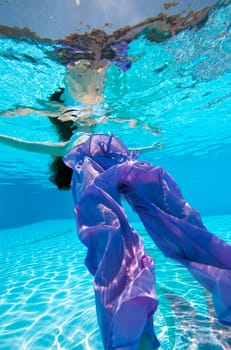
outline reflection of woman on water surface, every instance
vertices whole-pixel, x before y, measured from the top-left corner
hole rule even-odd
[[[121,29],[113,33],[113,35],[108,35],[103,31],[94,29],[91,33],[82,35],[74,34],[59,42],[52,44],[54,49],[47,52],[48,56],[65,67],[65,72],[63,84],[47,98],[49,100],[38,100],[40,107],[22,106],[15,106],[15,108],[1,113],[2,116],[37,114],[65,121],[78,119],[78,124],[86,127],[95,125],[99,123],[105,123],[109,120],[122,123],[127,122],[131,128],[137,124],[147,129],[155,136],[161,132],[158,127],[152,128],[147,122],[144,126],[138,119],[125,119],[126,115],[117,117],[111,115],[112,110],[104,102],[104,92],[107,70],[109,66],[114,65],[120,70],[124,72],[130,69],[134,61],[136,61],[142,53],[135,57],[129,55],[129,43],[144,31],[146,37],[152,38],[152,23],[141,23],[141,25]],[[156,34],[155,38],[159,35]]]
[[[12,116],[19,115],[38,114],[42,116],[49,116],[50,120],[56,125],[59,120],[63,122],[68,121],[74,121],[78,119],[78,126],[84,128],[88,132],[92,132],[94,126],[99,123],[105,123],[111,119],[115,122],[123,123],[127,122],[131,128],[140,123],[134,119],[117,118],[109,116],[112,111],[108,110],[104,102],[104,92],[107,69],[112,62],[108,59],[104,58],[99,60],[95,60],[95,55],[91,52],[85,52],[75,47],[73,52],[68,45],[66,56],[64,60],[65,72],[63,86],[49,96],[47,101],[43,101],[39,100],[40,108],[36,108],[28,106],[17,106],[13,109],[1,113],[2,116]],[[119,65],[119,69],[125,70],[129,69],[130,65],[128,60],[123,57],[123,60],[117,58],[114,64]],[[152,129],[148,124],[142,125],[155,135],[160,133],[158,129]],[[127,46],[123,42],[121,46],[123,50],[120,49],[120,54],[127,52]],[[62,63],[61,57],[59,60]],[[114,57],[111,53],[110,56]]]

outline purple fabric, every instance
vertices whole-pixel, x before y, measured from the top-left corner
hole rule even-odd
[[[94,59],[94,52],[89,51],[85,49],[82,49],[75,44],[61,43],[63,44],[56,44],[54,47],[54,53],[60,57],[62,61],[66,64],[79,60],[84,59]],[[100,61],[107,66],[108,62],[111,62],[125,72],[129,70],[132,66],[132,62],[128,56],[128,48],[129,50],[128,44],[125,40],[120,42],[109,45],[110,49],[114,51],[115,56],[111,59],[107,58],[102,54]]]
[[[212,293],[215,308],[219,321],[231,325],[231,246],[206,230],[197,211],[192,208],[183,198],[177,185],[171,177],[163,168],[136,160],[137,152],[129,154],[125,145],[114,136],[97,134],[90,136],[88,140],[74,148],[64,159],[65,163],[74,170],[72,185],[79,239],[87,246],[88,250],[85,262],[88,269],[94,276],[94,284],[97,314],[99,324],[105,349],[137,349],[142,333],[146,333],[152,338],[153,348],[157,348],[159,344],[154,332],[152,317],[157,307],[153,266],[153,259],[144,252],[143,245],[139,236],[129,224],[121,202],[121,196],[125,197],[134,210],[138,213],[147,231],[160,250],[167,256],[183,264],[203,286]]]
[[[113,64],[117,66],[122,70],[125,72],[129,70],[131,67],[132,63],[130,59],[128,57],[128,45],[126,41],[122,41],[122,42],[114,44],[111,45],[112,50],[115,52],[115,58],[114,58],[111,60]]]

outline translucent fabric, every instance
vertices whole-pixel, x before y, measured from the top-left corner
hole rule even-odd
[[[94,277],[94,288],[98,321],[105,349],[137,350],[142,334],[148,335],[152,341],[153,349],[158,347],[159,343],[154,332],[152,317],[158,305],[155,289],[153,259],[144,252],[144,247],[138,234],[129,224],[124,210],[121,204],[121,198],[125,198],[139,216],[152,239],[162,252],[167,256],[183,264],[202,285],[212,293],[215,308],[219,321],[231,325],[231,246],[226,243],[208,231],[204,226],[197,211],[192,208],[184,199],[179,188],[172,178],[163,168],[135,160],[139,153],[133,152],[129,153],[125,145],[117,138],[111,135],[97,134],[89,136],[87,140],[73,149],[64,159],[66,165],[73,169],[73,181],[72,186],[79,239],[87,246],[88,250],[85,262],[88,269]]]

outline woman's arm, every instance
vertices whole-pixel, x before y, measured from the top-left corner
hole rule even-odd
[[[163,143],[155,142],[154,143],[148,146],[146,146],[138,148],[128,148],[129,151],[133,151],[136,150],[141,151],[139,152],[143,154],[148,152],[154,149],[161,149],[165,146],[164,145]]]
[[[75,140],[72,139],[66,142],[51,143],[49,142],[33,142],[27,141],[9,136],[0,134],[0,143],[18,149],[31,152],[47,154],[53,156],[59,156],[61,157],[67,154],[72,148],[85,141],[89,136],[89,134],[84,134],[79,137]],[[150,150],[157,149],[163,149],[163,144],[156,142],[151,145],[138,148],[128,148],[129,151],[137,150],[143,153],[149,152]]]
[[[65,142],[58,143],[42,142],[32,142],[0,134],[0,143],[18,149],[31,152],[48,154],[52,156],[63,156],[70,150],[71,146],[69,141]]]

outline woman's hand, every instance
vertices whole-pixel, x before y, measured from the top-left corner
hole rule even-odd
[[[137,148],[128,148],[129,151],[137,150],[141,152],[139,153],[146,153],[153,150],[154,149],[163,149],[164,145],[164,143],[156,142],[152,143],[151,145]]]

